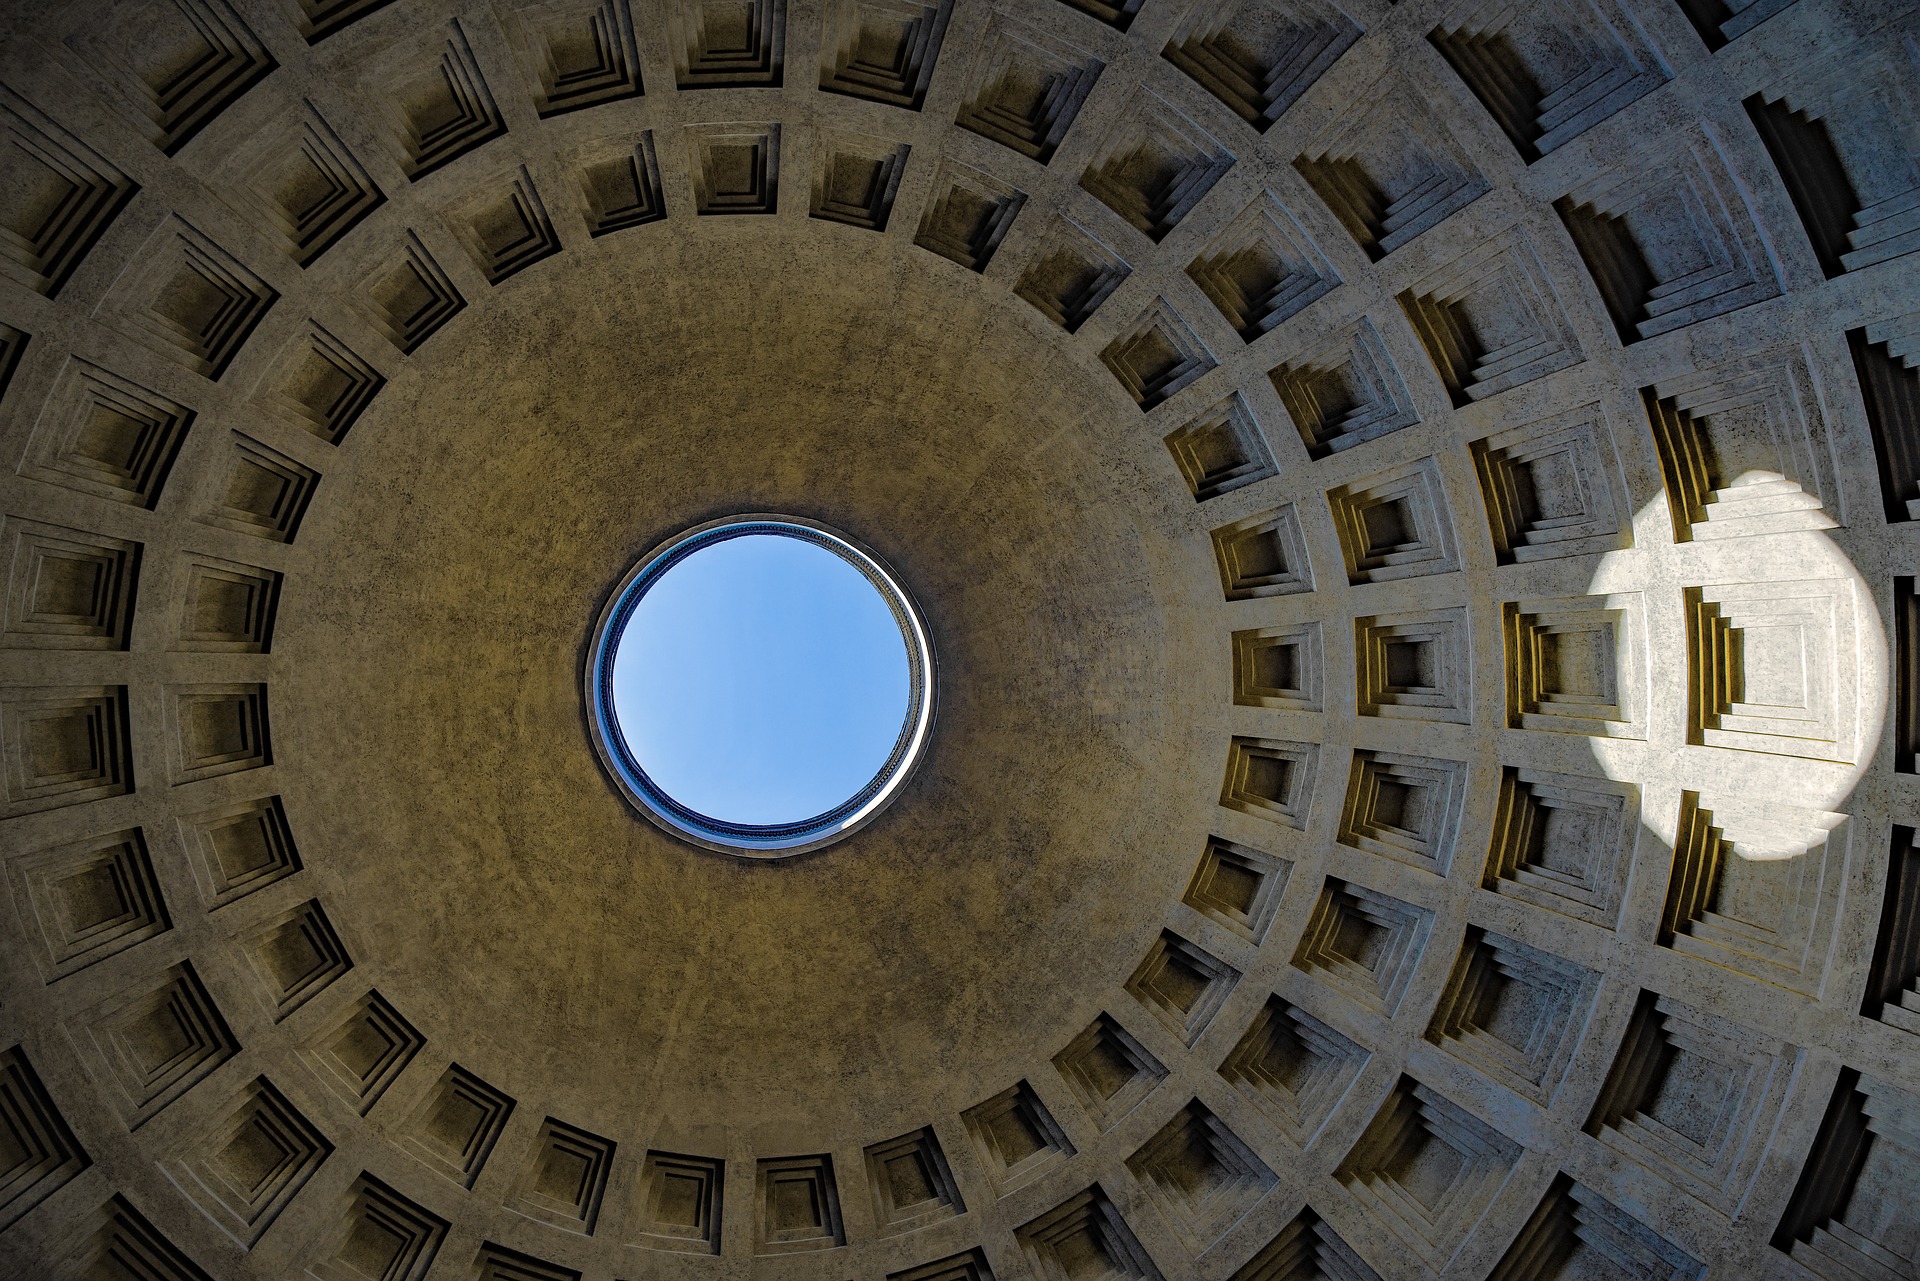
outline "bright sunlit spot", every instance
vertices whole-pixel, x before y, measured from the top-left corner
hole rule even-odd
[[[907,720],[914,693],[908,647],[899,622],[874,583],[843,556],[816,543],[776,533],[752,533],[701,546],[651,582],[614,643],[611,696],[621,735],[634,759],[659,789],[693,811],[725,823],[763,825],[793,823],[826,813],[862,791],[888,764]]]
[[[1872,608],[1872,591],[1843,548],[1824,531],[1835,525],[1797,485],[1772,472],[1747,471],[1720,490],[1688,542],[1674,542],[1667,496],[1653,498],[1637,515],[1638,546],[1599,557],[1587,594],[1644,593],[1651,624],[1692,592],[1693,620],[1670,616],[1664,640],[1657,635],[1650,690],[1653,721],[1694,746],[1663,750],[1652,743],[1596,736],[1588,740],[1600,769],[1617,780],[1700,779],[1727,803],[1714,811],[1717,823],[1743,805],[1734,856],[1756,864],[1798,859],[1825,839],[1875,755],[1887,704],[1889,676],[1888,641]],[[1758,501],[1763,514],[1802,512],[1802,526],[1728,542],[1712,536],[1712,522],[1745,518],[1747,501]],[[1643,825],[1671,848],[1679,837],[1680,808],[1648,805],[1640,812]],[[1711,621],[1726,655],[1711,679],[1699,670],[1695,631]],[[1688,764],[1680,752],[1698,753]]]

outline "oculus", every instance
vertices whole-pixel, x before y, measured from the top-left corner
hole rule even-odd
[[[874,554],[837,530],[797,517],[757,514],[704,523],[664,542],[632,567],[613,591],[596,623],[584,682],[593,744],[610,777],[642,814],[669,832],[705,848],[754,857],[783,857],[821,847],[857,831],[898,794],[926,745],[933,719],[933,653],[925,623],[895,574]]]

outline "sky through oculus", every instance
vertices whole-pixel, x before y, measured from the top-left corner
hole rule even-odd
[[[617,647],[614,668],[615,707],[626,743],[656,783],[682,803],[714,818],[755,825],[791,822],[826,812],[859,790],[884,766],[899,734],[910,695],[907,650],[892,613],[869,581],[837,553],[777,533],[743,536],[700,549],[664,574],[637,604]]]

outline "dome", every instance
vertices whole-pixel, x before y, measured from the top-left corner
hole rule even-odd
[[[0,1171],[0,1276],[158,1281],[1173,1280],[1893,1277],[1920,1267],[1920,799],[1920,144],[1920,6],[1811,0],[568,0],[11,0],[0,7]],[[856,547],[925,629],[913,758],[839,836],[755,857],[663,822],[607,747],[594,683],[601,623],[656,548],[770,513]]]

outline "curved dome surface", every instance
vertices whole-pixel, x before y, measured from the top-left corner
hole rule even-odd
[[[19,1277],[845,1281],[1898,1276],[1920,1266],[1920,788],[1915,776],[1920,480],[1920,8],[1817,0],[1118,0],[105,0],[0,9],[0,575],[0,1273]],[[773,862],[682,843],[639,815],[596,759],[581,687],[596,618],[634,561],[681,529],[763,511],[844,529],[900,574],[939,655],[938,713],[924,758],[891,805],[845,841]]]

